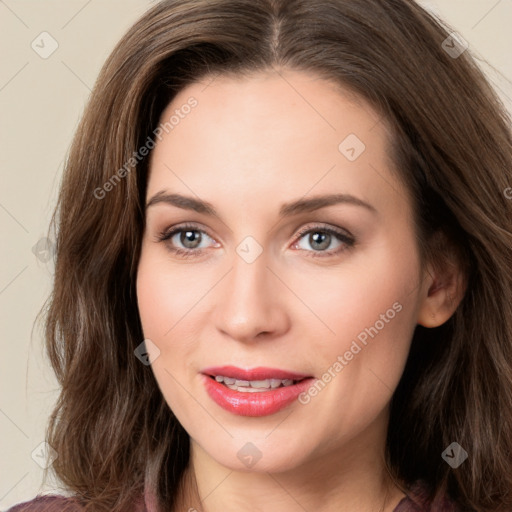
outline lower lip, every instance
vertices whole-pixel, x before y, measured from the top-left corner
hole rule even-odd
[[[231,389],[207,375],[203,375],[206,390],[213,401],[226,410],[237,415],[257,417],[274,414],[287,406],[297,399],[299,395],[307,390],[311,385],[314,379],[312,378],[307,378],[291,386],[281,387],[272,390],[259,392],[240,392]]]

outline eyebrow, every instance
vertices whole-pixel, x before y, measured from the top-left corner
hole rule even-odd
[[[331,194],[329,195],[316,196],[306,199],[301,199],[291,202],[283,204],[280,208],[279,213],[279,217],[287,217],[302,213],[315,211],[322,208],[338,204],[347,204],[362,207],[374,214],[378,213],[375,207],[368,203],[350,194]],[[151,198],[146,204],[146,208],[160,203],[169,204],[183,209],[190,210],[212,216],[220,217],[211,203],[188,196],[160,191]]]

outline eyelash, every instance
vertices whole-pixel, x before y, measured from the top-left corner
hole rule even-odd
[[[308,257],[329,257],[337,255],[353,247],[355,243],[355,239],[334,228],[327,226],[315,225],[317,226],[307,226],[299,231],[296,236],[296,241],[294,245],[300,241],[306,234],[318,232],[332,235],[345,245],[334,250],[326,251],[304,251],[310,253]],[[203,230],[196,225],[192,224],[183,224],[169,230],[165,230],[159,233],[156,238],[156,242],[165,242],[171,239],[175,234],[187,231],[194,231],[206,234],[208,237],[212,238]],[[185,249],[173,247],[168,247],[175,255],[186,258],[191,257],[198,257],[203,254],[204,249]]]

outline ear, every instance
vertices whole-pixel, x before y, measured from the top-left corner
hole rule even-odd
[[[466,277],[460,261],[456,256],[455,252],[450,252],[441,264],[434,266],[429,264],[425,270],[424,275],[417,320],[418,324],[428,328],[437,327],[445,323],[453,314],[459,305],[463,297],[467,287]],[[443,252],[447,250],[445,245]]]

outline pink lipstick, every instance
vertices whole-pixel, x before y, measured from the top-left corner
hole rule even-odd
[[[313,376],[283,370],[260,367],[249,370],[245,370],[231,366],[205,368],[202,372],[207,393],[217,404],[226,410],[235,414],[254,417],[270,415],[276,413],[290,404],[303,392],[307,390],[314,380]]]

